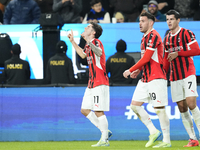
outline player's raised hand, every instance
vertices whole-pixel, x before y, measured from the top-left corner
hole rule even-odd
[[[128,78],[128,76],[132,73],[128,70],[125,70],[123,74],[124,77],[127,78]]]
[[[134,71],[130,74],[131,79],[132,78],[137,78],[137,77],[140,72],[140,70],[138,69]]]
[[[68,34],[68,37],[71,43],[72,42],[74,41],[73,30],[71,28],[71,33]]]

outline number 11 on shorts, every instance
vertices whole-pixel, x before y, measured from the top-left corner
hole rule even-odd
[[[94,103],[97,103],[98,105],[99,101],[99,96],[94,96]]]

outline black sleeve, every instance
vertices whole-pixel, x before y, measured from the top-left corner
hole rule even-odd
[[[132,67],[135,63],[135,61],[133,57],[131,61],[131,65]]]
[[[27,63],[27,79],[30,79],[30,74],[31,76],[30,70],[30,66],[28,62]]]
[[[1,81],[4,83],[6,83],[7,74],[6,73],[6,64],[4,64],[4,69],[2,73],[2,76]]]
[[[49,64],[51,63],[48,61],[46,69],[46,76],[44,80],[44,81],[46,84],[50,84],[51,83],[51,79],[50,66]]]
[[[69,71],[68,69],[69,75],[69,79],[71,84],[75,84],[74,72],[72,62],[73,61],[69,60]]]
[[[110,58],[108,58],[108,60],[106,62],[106,69],[107,75],[110,71],[110,67],[109,69],[110,63]]]

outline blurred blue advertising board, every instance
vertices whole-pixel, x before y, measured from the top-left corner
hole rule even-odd
[[[0,141],[58,141],[99,140],[101,133],[88,119],[81,114],[80,110],[82,99],[85,89],[85,87],[34,87],[32,88],[0,88],[0,108],[1,112],[0,119]],[[131,101],[132,95],[135,89],[135,86],[119,86],[113,87],[110,87],[110,111],[105,113],[108,119],[109,125],[109,129],[113,132],[113,136],[111,140],[148,140],[149,133],[147,129],[144,125],[130,108],[129,106]],[[172,103],[170,91],[170,87],[168,86],[169,104],[166,108],[170,121],[170,132],[172,140],[188,140],[189,138],[182,122],[176,103]],[[149,104],[144,105],[145,110],[149,113],[153,123],[160,130],[159,120],[154,111],[153,107]],[[200,99],[197,97],[197,105],[200,106]],[[194,126],[198,138],[199,136],[195,124]],[[198,93],[200,93],[200,88],[198,85]]]

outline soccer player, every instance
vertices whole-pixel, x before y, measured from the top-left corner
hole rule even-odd
[[[179,25],[180,19],[180,15],[177,11],[173,10],[169,10],[166,15],[167,19],[167,23],[170,31],[164,39],[165,54],[164,61],[164,68],[167,72],[170,64],[170,76],[171,88],[172,100],[177,103],[179,110],[181,114],[183,124],[190,138],[188,144],[183,147],[189,147],[198,146],[199,144],[194,131],[192,118],[188,109],[189,108],[191,112],[199,132],[200,132],[200,112],[198,107],[196,104],[196,97],[198,96],[197,91],[197,86],[195,72],[195,68],[192,56],[199,55],[200,49],[193,32],[187,29],[181,28]]]
[[[109,83],[109,80],[106,71],[105,62],[106,64],[105,54],[103,45],[99,39],[98,39],[101,35],[103,30],[101,26],[97,23],[91,22],[85,29],[81,36],[85,39],[87,43],[85,46],[84,50],[75,43],[73,35],[73,31],[71,29],[71,33],[68,36],[69,39],[79,56],[83,59],[87,57],[87,61],[89,66],[89,77],[88,86],[85,91],[82,103],[81,109],[81,113],[87,117],[96,127],[100,129],[101,133],[102,133],[101,138],[97,144],[91,146],[93,147],[104,146],[109,146],[109,142],[108,139],[112,134],[112,132],[108,130],[108,123],[105,113],[104,115],[104,111],[109,111],[110,107]]]
[[[130,75],[131,78],[136,78],[141,69],[143,71],[142,78],[138,83],[132,98],[131,108],[140,119],[145,125],[148,129],[150,133],[149,140],[144,147],[148,147],[152,146],[155,141],[161,136],[161,132],[155,127],[150,118],[148,114],[142,106],[144,102],[145,103],[150,103],[153,105],[155,112],[158,116],[163,134],[163,141],[157,145],[153,146],[153,148],[171,147],[169,128],[169,119],[166,113],[165,106],[168,105],[167,84],[166,76],[165,72],[163,68],[163,45],[162,40],[159,34],[153,27],[155,20],[154,16],[146,11],[140,15],[140,23],[139,21],[140,31],[144,34],[141,41],[141,59],[133,66],[127,70],[123,74],[126,79]]]

